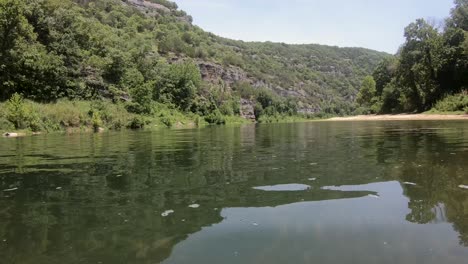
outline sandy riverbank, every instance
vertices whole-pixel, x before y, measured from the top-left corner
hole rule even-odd
[[[394,120],[398,121],[405,120],[468,120],[468,115],[453,115],[431,114],[399,114],[397,115],[363,115],[348,117],[338,117],[327,119],[330,121],[389,121]]]

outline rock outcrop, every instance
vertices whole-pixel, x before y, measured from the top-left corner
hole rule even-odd
[[[162,4],[153,3],[148,1],[140,0],[127,0],[127,3],[132,5],[141,11],[154,10],[158,10],[164,12],[168,12],[168,14],[171,10],[165,6],[161,5]]]
[[[152,2],[144,0],[125,0],[124,4],[130,5],[136,8],[142,12],[144,14],[148,16],[157,16],[161,13],[169,14],[173,14],[174,16],[180,20],[188,23],[191,24],[193,20],[191,16],[187,15],[185,12],[177,10],[177,5],[176,5],[172,8],[167,7],[167,6]]]
[[[255,120],[256,118],[254,109],[254,105],[255,105],[253,101],[246,99],[241,99],[240,104],[241,104],[240,111],[241,117],[246,118],[244,119]]]
[[[225,67],[221,65],[215,63],[203,61],[198,61],[197,63],[199,68],[202,75],[203,80],[212,83],[217,83],[220,81],[222,81],[229,86],[237,82],[247,82],[252,83],[252,79],[249,79],[246,72],[240,68],[232,66]]]

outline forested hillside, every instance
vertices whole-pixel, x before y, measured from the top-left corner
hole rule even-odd
[[[455,0],[455,5],[445,23],[444,27],[437,27],[423,19],[419,19],[405,28],[404,35],[406,40],[395,57],[386,59],[381,62],[372,75],[365,78],[360,92],[357,101],[362,107],[360,111],[370,113],[390,113],[413,112],[423,112],[431,109],[438,112],[450,112],[463,111],[468,113],[468,0]]]
[[[207,32],[192,24],[192,19],[174,3],[163,0],[0,0],[0,100],[5,101],[18,94],[0,113],[0,119],[19,119],[8,114],[9,109],[16,109],[13,103],[24,104],[22,97],[36,102],[49,104],[65,100],[102,102],[111,107],[127,111],[129,115],[157,117],[162,110],[175,111],[201,117],[209,123],[224,123],[223,116],[241,116],[253,118],[302,114],[350,114],[355,108],[354,103],[362,78],[370,74],[380,61],[390,55],[370,50],[357,48],[343,48],[315,45],[291,45],[276,43],[250,43],[222,38]],[[27,127],[31,120],[24,120],[20,126]],[[45,123],[42,117],[35,117],[37,123]],[[95,119],[101,119],[104,113],[100,113]],[[93,118],[91,109],[88,119]]]

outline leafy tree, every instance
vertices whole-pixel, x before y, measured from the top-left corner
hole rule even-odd
[[[398,62],[396,57],[388,57],[383,60],[377,67],[374,71],[372,75],[372,76],[376,83],[376,94],[377,96],[381,96],[384,88],[387,84],[391,82],[392,79],[395,75],[396,70],[398,66]]]
[[[20,47],[25,45],[34,40],[35,36],[33,32],[33,27],[28,22],[26,18],[26,6],[24,1],[20,0],[0,0],[0,69],[2,73],[0,76],[1,94],[1,99],[5,100],[11,95],[16,84],[15,79],[15,69],[17,65],[18,58],[21,52]]]
[[[372,76],[367,76],[363,81],[359,92],[356,100],[359,105],[369,107],[374,103],[374,98],[376,95],[376,83],[373,78]]]
[[[451,11],[451,17],[447,20],[447,24],[451,27],[458,28],[464,29],[462,30],[468,31],[468,0],[455,0],[455,6]]]
[[[154,83],[152,81],[147,83],[143,83],[137,86],[133,87],[130,91],[130,93],[133,99],[132,103],[128,105],[127,109],[131,112],[142,114],[151,114],[152,112],[153,101],[152,99]]]
[[[154,99],[160,102],[171,103],[184,111],[189,110],[196,95],[196,93],[202,82],[201,75],[199,69],[195,64],[188,62],[178,63],[171,64],[156,83],[154,93]]]

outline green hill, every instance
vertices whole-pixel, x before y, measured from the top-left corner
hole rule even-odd
[[[355,109],[354,102],[362,79],[371,73],[382,59],[391,55],[375,51],[359,48],[342,48],[318,45],[291,45],[280,43],[256,43],[231,40],[219,37],[192,24],[192,19],[174,3],[163,0],[97,0],[0,0],[0,68],[0,100],[6,101],[16,92],[35,102],[52,103],[62,99],[112,102],[131,114],[153,117],[158,115],[162,108],[203,117],[208,122],[223,123],[222,116],[239,115],[249,118],[265,116],[306,114],[347,114]]]

